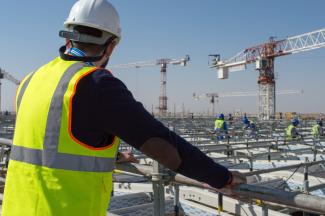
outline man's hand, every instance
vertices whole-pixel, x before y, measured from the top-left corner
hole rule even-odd
[[[209,185],[205,183],[202,183],[203,188],[219,193],[221,193],[239,200],[243,198],[245,198],[244,197],[236,195],[233,193],[233,189],[237,186],[241,184],[245,184],[247,183],[246,176],[237,171],[230,171],[232,176],[232,179],[229,184],[226,185],[222,188],[218,189],[214,188]]]
[[[139,160],[138,159],[134,157],[133,153],[130,151],[125,151],[123,152],[119,152],[118,159],[117,158],[116,163],[139,163]]]
[[[232,192],[233,188],[241,184],[246,184],[247,182],[246,176],[237,171],[230,171],[232,175],[232,179],[229,184],[225,185],[223,188],[219,189],[217,189],[217,191],[230,196],[235,197]]]
[[[240,184],[246,184],[247,182],[246,176],[237,171],[230,171],[232,175],[232,179],[230,183],[231,184],[229,184],[224,187],[230,188],[234,187]]]

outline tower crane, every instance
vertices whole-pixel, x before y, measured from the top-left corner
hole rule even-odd
[[[159,105],[158,110],[159,108],[159,115],[161,116],[165,116],[167,111],[167,95],[166,91],[167,77],[166,75],[167,71],[167,64],[186,66],[188,61],[190,61],[190,57],[187,54],[184,58],[178,59],[163,58],[155,60],[149,61],[143,61],[132,63],[124,64],[109,66],[109,68],[117,68],[121,69],[134,68],[139,68],[149,66],[156,66],[156,65],[160,66],[161,77],[160,78],[160,88]]]
[[[205,99],[209,99],[212,106],[212,113],[215,114],[215,102],[219,103],[219,98],[232,97],[252,96],[257,96],[258,94],[258,92],[254,91],[243,91],[239,92],[229,92],[211,93],[207,93],[199,95],[198,95],[195,93],[193,93],[193,98],[196,100]],[[303,92],[303,90],[283,90],[279,91],[276,91],[276,94],[279,95],[298,94],[302,94]]]
[[[4,70],[0,68],[0,114],[1,112],[1,92],[2,94],[1,89],[1,83],[2,85],[1,80],[4,79],[5,79],[17,85],[21,84],[20,83],[20,81],[14,77]]]
[[[325,47],[325,29],[321,29],[315,31],[291,37],[281,40],[275,40],[275,36],[270,38],[269,42],[245,49],[234,56],[226,60],[221,60],[219,55],[209,55],[213,58],[210,64],[210,68],[216,68],[218,71],[218,79],[227,79],[229,75],[229,72],[237,71],[246,69],[246,65],[253,63],[257,64],[255,69],[259,71],[258,83],[259,87],[258,102],[259,100],[258,113],[260,119],[271,119],[275,117],[276,104],[275,91],[275,85],[274,62],[276,57],[302,52]]]

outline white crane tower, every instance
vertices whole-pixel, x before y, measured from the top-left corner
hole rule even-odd
[[[215,101],[218,105],[219,99],[219,98],[232,97],[254,96],[258,96],[258,92],[254,91],[241,91],[239,92],[227,92],[211,93],[207,93],[199,95],[198,95],[195,93],[193,93],[193,99],[198,100],[205,99],[209,99],[212,106],[212,114],[215,115]],[[281,91],[276,91],[276,94],[279,95],[298,94],[302,94],[303,92],[303,90],[279,90]]]
[[[218,79],[227,79],[230,72],[242,70],[246,69],[246,65],[252,63],[256,63],[256,68],[259,72],[258,84],[259,86],[259,92],[258,101],[259,99],[258,113],[260,119],[271,119],[275,117],[276,106],[275,89],[274,61],[276,56],[277,57],[302,52],[324,47],[325,47],[325,29],[321,29],[315,31],[291,37],[281,40],[274,40],[274,37],[271,37],[269,42],[256,46],[245,49],[234,56],[226,60],[220,60],[220,55],[209,55],[213,57],[210,67],[218,69]]]
[[[4,70],[0,68],[0,114],[1,112],[1,92],[2,94],[1,89],[1,84],[2,86],[1,80],[4,79],[8,80],[17,85],[21,84],[20,83],[20,81],[14,77]]]
[[[167,70],[167,64],[186,66],[187,62],[191,60],[190,59],[189,55],[186,55],[185,58],[177,59],[162,58],[160,59],[149,61],[143,61],[132,63],[124,64],[109,66],[109,68],[118,68],[122,69],[131,68],[139,68],[149,66],[153,66],[157,65],[160,66],[161,77],[160,80],[160,88],[159,105],[158,110],[159,108],[159,115],[161,116],[165,116],[167,112],[167,95],[166,90],[167,78],[166,74]]]

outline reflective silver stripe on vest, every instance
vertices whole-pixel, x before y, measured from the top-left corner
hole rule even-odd
[[[85,156],[58,152],[58,148],[60,132],[64,95],[68,88],[69,83],[73,76],[84,67],[87,65],[81,62],[78,62],[73,64],[65,71],[58,84],[52,97],[48,114],[43,146],[43,150],[33,149],[14,145],[11,152],[11,159],[28,163],[52,168],[68,170],[91,172],[109,172],[113,171],[115,164],[115,158],[109,158],[90,156]]]
[[[43,166],[51,168],[68,170],[90,172],[110,172],[114,170],[115,164],[115,159],[111,158],[106,158],[86,156],[75,155],[62,153],[56,153],[56,156],[53,161],[47,159],[48,154],[41,150],[28,148],[19,146],[12,146],[11,159],[28,163],[36,165]]]
[[[21,101],[22,97],[30,81],[34,74],[34,71],[26,80],[23,84],[19,93],[17,97],[17,108],[16,112],[17,114],[21,103]]]
[[[78,62],[73,64],[65,71],[58,84],[52,97],[48,114],[45,134],[44,141],[44,150],[57,153],[61,124],[62,113],[62,109],[64,97],[64,93],[67,91],[68,85],[72,77],[86,65],[86,64],[82,62]],[[51,154],[47,156],[51,156],[55,157],[55,154]],[[53,160],[51,157],[49,160]]]

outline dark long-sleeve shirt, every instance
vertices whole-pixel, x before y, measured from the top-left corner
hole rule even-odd
[[[146,110],[141,103],[136,101],[133,97],[131,93],[121,81],[113,76],[107,70],[99,69],[80,80],[74,97],[72,103],[72,132],[76,138],[85,143],[94,147],[101,147],[106,145],[111,142],[114,134],[132,146],[138,149],[149,139],[155,137],[161,138],[165,140],[176,148],[180,156],[182,161],[179,167],[176,171],[188,177],[210,184],[211,186],[219,188],[224,186],[230,177],[229,171],[222,166],[216,163],[210,158],[179,136],[167,128],[160,122],[154,118]]]

